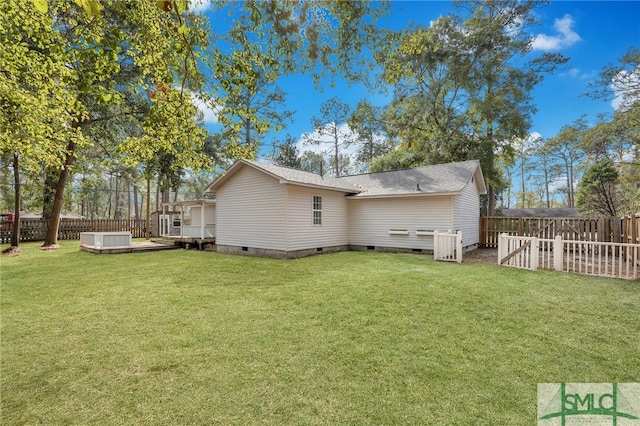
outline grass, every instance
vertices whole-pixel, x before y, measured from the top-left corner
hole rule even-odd
[[[63,242],[60,251],[40,252],[37,244],[24,244],[22,256],[1,259],[1,424],[268,424],[493,424],[526,425],[535,423],[538,382],[640,382],[640,283],[542,271],[534,273],[490,265],[441,263],[424,256],[349,252],[285,261],[193,251],[177,251],[112,255],[95,255],[78,251],[76,242]]]

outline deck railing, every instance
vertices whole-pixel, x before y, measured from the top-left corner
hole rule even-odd
[[[181,236],[185,237],[202,238],[211,238],[215,237],[215,225],[206,225],[202,229],[200,225],[182,225],[182,232]]]

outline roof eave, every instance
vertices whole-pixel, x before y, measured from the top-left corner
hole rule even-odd
[[[473,177],[475,177],[476,187],[477,185],[478,192],[481,196],[487,194],[487,189],[482,170],[479,161],[476,168],[474,172]]]
[[[423,197],[446,196],[451,196],[460,195],[461,191],[435,192],[419,192],[417,191],[412,193],[390,194],[381,194],[367,195],[360,193],[347,198],[355,200],[359,199],[390,198],[408,198]]]
[[[356,190],[350,190],[345,188],[333,187],[335,186],[319,185],[310,183],[306,183],[295,181],[291,181],[284,179],[280,179],[280,184],[289,184],[308,188],[328,190],[346,193],[347,194],[356,194],[359,192]]]

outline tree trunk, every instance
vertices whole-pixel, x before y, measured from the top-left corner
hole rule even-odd
[[[51,219],[52,215],[56,189],[57,185],[57,180],[59,177],[56,173],[56,171],[45,167],[44,172],[45,176],[43,192],[43,203],[42,218],[47,220]]]
[[[159,211],[160,209],[161,195],[160,190],[160,178],[158,178],[157,181],[156,186],[155,207],[155,211]]]
[[[120,208],[121,210],[120,202],[119,183],[120,179],[119,174],[118,172],[115,176],[115,189],[114,210],[114,216],[113,216],[115,220],[121,219]]]
[[[147,192],[146,197],[147,201],[146,208],[146,239],[150,241],[151,231],[150,208],[150,190],[151,186],[150,181],[150,177],[147,177]]]
[[[338,123],[334,123],[334,151],[335,171],[335,175],[336,177],[340,177],[339,153],[339,146]]]
[[[549,208],[550,208],[550,204],[549,187],[549,180],[548,171],[546,167],[544,169],[545,193],[546,195],[546,207]]]
[[[10,245],[10,249],[18,248],[20,239],[20,220],[21,198],[21,189],[19,167],[19,153],[14,153],[13,163],[14,175],[14,193],[15,191],[14,210],[15,214],[14,219],[12,230]]]
[[[138,202],[138,193],[137,186],[133,184],[133,192],[134,212],[134,216],[135,220],[139,220],[140,218],[140,212]]]
[[[488,204],[487,205],[487,216],[491,216],[495,215],[495,191],[494,186],[490,184],[487,189]]]
[[[75,156],[76,142],[70,141],[67,146],[65,162],[56,185],[55,197],[54,198],[52,212],[44,242],[40,249],[44,250],[57,249],[58,247],[57,240],[61,214],[64,198],[64,193],[70,172],[70,168],[73,164],[75,160]],[[74,123],[74,128],[78,128],[81,123]]]

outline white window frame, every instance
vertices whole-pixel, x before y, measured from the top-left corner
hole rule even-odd
[[[322,196],[316,195],[312,195],[312,222],[313,226],[322,226]]]

